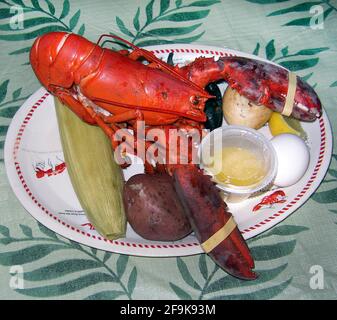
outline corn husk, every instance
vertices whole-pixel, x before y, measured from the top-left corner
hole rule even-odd
[[[126,228],[126,217],[123,204],[122,193],[124,183],[121,168],[115,163],[113,152],[110,141],[99,127],[88,125],[78,118],[70,109],[55,98],[55,104],[61,140],[65,159],[68,171],[73,187],[81,205],[84,210],[89,221],[101,235],[108,239],[116,239],[125,236]]]

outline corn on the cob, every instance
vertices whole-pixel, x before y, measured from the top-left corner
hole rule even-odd
[[[81,205],[85,212],[89,221],[101,235],[108,239],[116,239],[125,236],[126,228],[126,218],[122,199],[123,179],[121,169],[115,162],[111,145],[108,139],[100,128],[86,124],[82,121],[67,107],[55,98],[55,105],[63,151],[69,174],[73,187]]]

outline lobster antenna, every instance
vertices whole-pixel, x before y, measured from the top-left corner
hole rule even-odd
[[[112,38],[120,41],[123,42],[131,47],[136,50],[137,49],[141,49],[139,48],[130,42],[120,37],[114,35],[108,34],[102,34],[97,41],[96,44],[99,45],[101,41],[104,37]]]
[[[149,60],[150,61],[155,61],[163,69],[169,73],[175,76],[190,86],[201,92],[204,97],[210,98],[213,97],[209,95],[209,93],[202,88],[180,74],[150,52],[146,50],[142,49],[130,42],[122,38],[115,35],[107,34],[102,34],[96,43],[96,45],[99,45],[100,41],[105,37],[112,38],[122,42],[128,45],[133,49],[142,53],[143,57]]]

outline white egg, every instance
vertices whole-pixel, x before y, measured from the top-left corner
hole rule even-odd
[[[283,187],[287,187],[292,185],[298,182],[302,178],[306,171],[308,167],[310,158],[310,154],[307,146],[303,140],[299,137],[295,135],[291,134],[281,134],[274,137],[271,142],[276,152],[278,163],[278,168],[276,177],[274,183],[276,186]]]

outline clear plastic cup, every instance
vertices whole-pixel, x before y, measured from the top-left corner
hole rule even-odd
[[[277,157],[271,142],[262,134],[255,130],[240,126],[229,126],[218,128],[211,132],[202,140],[198,150],[200,165],[206,172],[208,174],[212,176],[217,185],[223,192],[225,202],[240,202],[252,196],[257,195],[270,189],[273,184],[277,171]],[[211,172],[210,169],[210,165],[213,160],[214,153],[221,150],[226,147],[233,147],[245,149],[255,154],[263,164],[265,174],[260,180],[253,184],[245,186],[238,186],[231,184],[227,184],[224,182],[217,181],[216,177],[214,174],[214,163]]]

